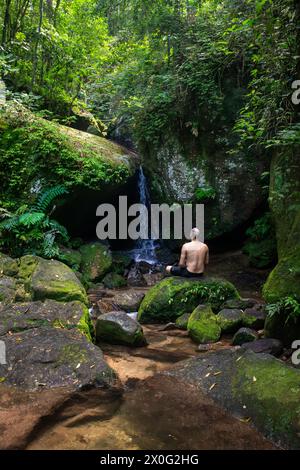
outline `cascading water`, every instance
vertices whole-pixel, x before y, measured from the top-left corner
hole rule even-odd
[[[155,264],[158,262],[155,250],[156,250],[158,241],[151,239],[139,239],[132,253],[136,262],[145,261],[150,264]],[[150,213],[150,197],[146,178],[144,174],[142,166],[140,166],[138,174],[138,182],[139,202],[147,207],[149,215]],[[141,222],[141,232],[146,231],[144,232],[148,233],[148,217],[142,217]]]

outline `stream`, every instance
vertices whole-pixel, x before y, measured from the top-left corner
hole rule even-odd
[[[184,331],[169,329],[162,325],[151,325],[143,327],[148,343],[148,347],[136,348],[104,344],[100,345],[109,364],[117,372],[124,387],[123,397],[100,398],[96,396],[87,402],[75,399],[70,410],[63,408],[47,418],[34,434],[27,449],[48,449],[141,450],[232,449],[272,449],[273,445],[247,423],[231,416],[193,386],[184,384],[176,379],[161,373],[180,361],[202,354]],[[246,267],[245,257],[239,252],[232,252],[224,254],[212,256],[209,274],[223,276],[235,282],[243,296],[259,298],[259,289],[267,273]],[[211,349],[230,348],[230,339],[225,337],[219,342],[210,346]]]

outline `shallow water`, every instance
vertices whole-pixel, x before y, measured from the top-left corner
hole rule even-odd
[[[77,400],[44,421],[33,436],[27,449],[53,449],[142,450],[231,449],[272,449],[273,445],[247,423],[228,414],[213,402],[209,397],[193,387],[161,373],[179,361],[201,354],[185,332],[178,330],[165,330],[162,325],[153,325],[144,328],[146,338],[149,343],[147,347],[133,349],[122,346],[101,345],[107,361],[117,372],[126,389],[123,397],[110,397],[105,400],[97,394],[87,401],[81,399]],[[268,273],[247,268],[244,263],[246,259],[239,253],[230,253],[214,257],[208,274],[222,276],[235,283],[243,296],[259,298],[259,289]],[[210,346],[213,350],[230,347],[230,340],[222,337],[222,341]]]

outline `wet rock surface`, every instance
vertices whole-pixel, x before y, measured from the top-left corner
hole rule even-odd
[[[164,372],[166,375],[174,377],[186,384],[193,384],[202,392],[208,395],[216,402],[229,411],[233,415],[250,422],[268,437],[272,439],[280,446],[293,449],[300,449],[299,431],[300,427],[299,415],[300,411],[299,399],[300,393],[300,371],[287,365],[268,354],[258,354],[240,349],[241,350],[222,350],[183,362]]]
[[[4,336],[0,338],[5,342],[6,348],[7,365],[0,364],[0,376],[4,384],[18,387],[27,390],[35,390],[41,387],[50,388],[67,386],[77,390],[83,387],[118,388],[120,385],[115,374],[105,362],[102,351],[90,342],[80,333],[76,331],[42,327],[22,332]]]
[[[133,346],[142,346],[146,345],[146,342],[141,325],[135,320],[128,316],[126,312],[117,311],[104,314],[99,317],[96,323],[96,337],[98,342],[102,341],[114,344],[123,344]]]

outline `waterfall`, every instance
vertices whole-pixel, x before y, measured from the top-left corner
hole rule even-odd
[[[157,263],[157,259],[155,251],[157,244],[157,240],[149,239],[138,239],[135,248],[133,251],[134,259],[137,262],[141,261],[145,261],[150,264],[153,264]],[[142,166],[140,166],[138,174],[138,184],[139,202],[147,207],[149,215],[150,213],[150,197],[146,178],[144,174]],[[148,232],[148,218],[146,217],[141,219],[141,232],[143,228]]]

